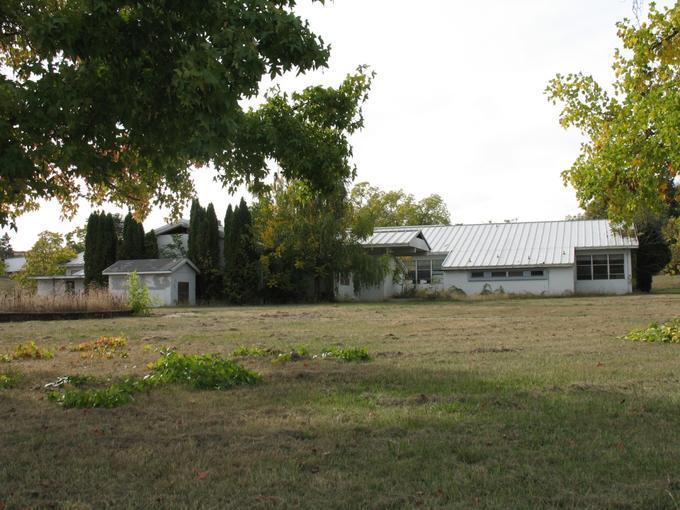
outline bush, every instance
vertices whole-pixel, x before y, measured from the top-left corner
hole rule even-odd
[[[128,305],[136,316],[149,316],[151,311],[152,302],[149,293],[148,288],[140,281],[136,272],[132,272],[129,277],[128,288]]]
[[[655,343],[676,343],[680,344],[680,317],[663,324],[652,323],[646,328],[633,330],[623,338],[628,340]]]
[[[349,362],[369,361],[371,358],[368,352],[367,348],[357,347],[350,347],[348,348],[334,348],[324,349],[320,357],[325,359],[328,358],[334,358]]]

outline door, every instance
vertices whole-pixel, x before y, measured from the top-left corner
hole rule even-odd
[[[178,282],[178,305],[186,305],[190,303],[189,294],[189,282]]]

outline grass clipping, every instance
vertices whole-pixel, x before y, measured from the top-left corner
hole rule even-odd
[[[163,384],[181,384],[197,390],[225,390],[239,385],[256,384],[261,380],[261,376],[232,361],[217,355],[184,355],[173,351],[166,354],[150,365],[152,372],[143,378],[130,377],[103,388],[87,388],[89,380],[81,378],[62,378],[59,382],[60,389],[50,392],[47,398],[67,408],[111,408],[134,401],[134,394],[152,389]]]
[[[634,341],[653,343],[665,343],[680,344],[680,318],[677,318],[663,324],[651,323],[647,328],[634,330],[627,334],[623,339]]]

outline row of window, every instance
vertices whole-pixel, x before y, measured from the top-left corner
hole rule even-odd
[[[444,257],[440,259],[428,259],[424,260],[416,259],[408,259],[404,260],[408,273],[407,279],[411,281],[414,284],[425,284],[442,283],[443,275],[442,265],[444,261]]]
[[[625,279],[625,274],[624,255],[603,254],[601,255],[580,255],[576,257],[577,276],[577,280],[604,280]]]
[[[541,279],[545,278],[545,274],[544,270],[536,269],[527,270],[517,269],[497,269],[499,270],[485,271],[472,271],[470,274],[470,280],[502,280],[525,279]]]

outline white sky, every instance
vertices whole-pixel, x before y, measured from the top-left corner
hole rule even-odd
[[[555,220],[579,212],[573,190],[564,187],[560,175],[577,156],[580,140],[578,133],[565,131],[558,125],[558,108],[548,103],[543,92],[549,80],[557,73],[584,71],[605,84],[612,81],[611,62],[617,42],[615,22],[625,17],[633,17],[632,0],[348,0],[337,0],[324,6],[302,1],[298,12],[309,20],[314,30],[333,46],[329,69],[301,77],[285,77],[280,83],[286,91],[317,83],[336,85],[360,64],[369,64],[378,74],[365,109],[365,129],[352,138],[359,181],[367,181],[384,189],[403,189],[419,198],[437,192],[444,197],[455,223],[513,220]],[[58,203],[45,203],[40,210],[18,219],[18,232],[10,232],[15,251],[29,249],[41,230],[67,232],[84,222],[92,209],[85,203],[74,222],[62,221]],[[213,202],[221,219],[229,202],[236,203],[240,196],[231,197],[212,181],[212,171],[204,169],[193,172],[201,203]],[[157,210],[145,222],[146,230],[162,225],[167,211]],[[672,4],[671,0],[658,2],[660,6]]]

